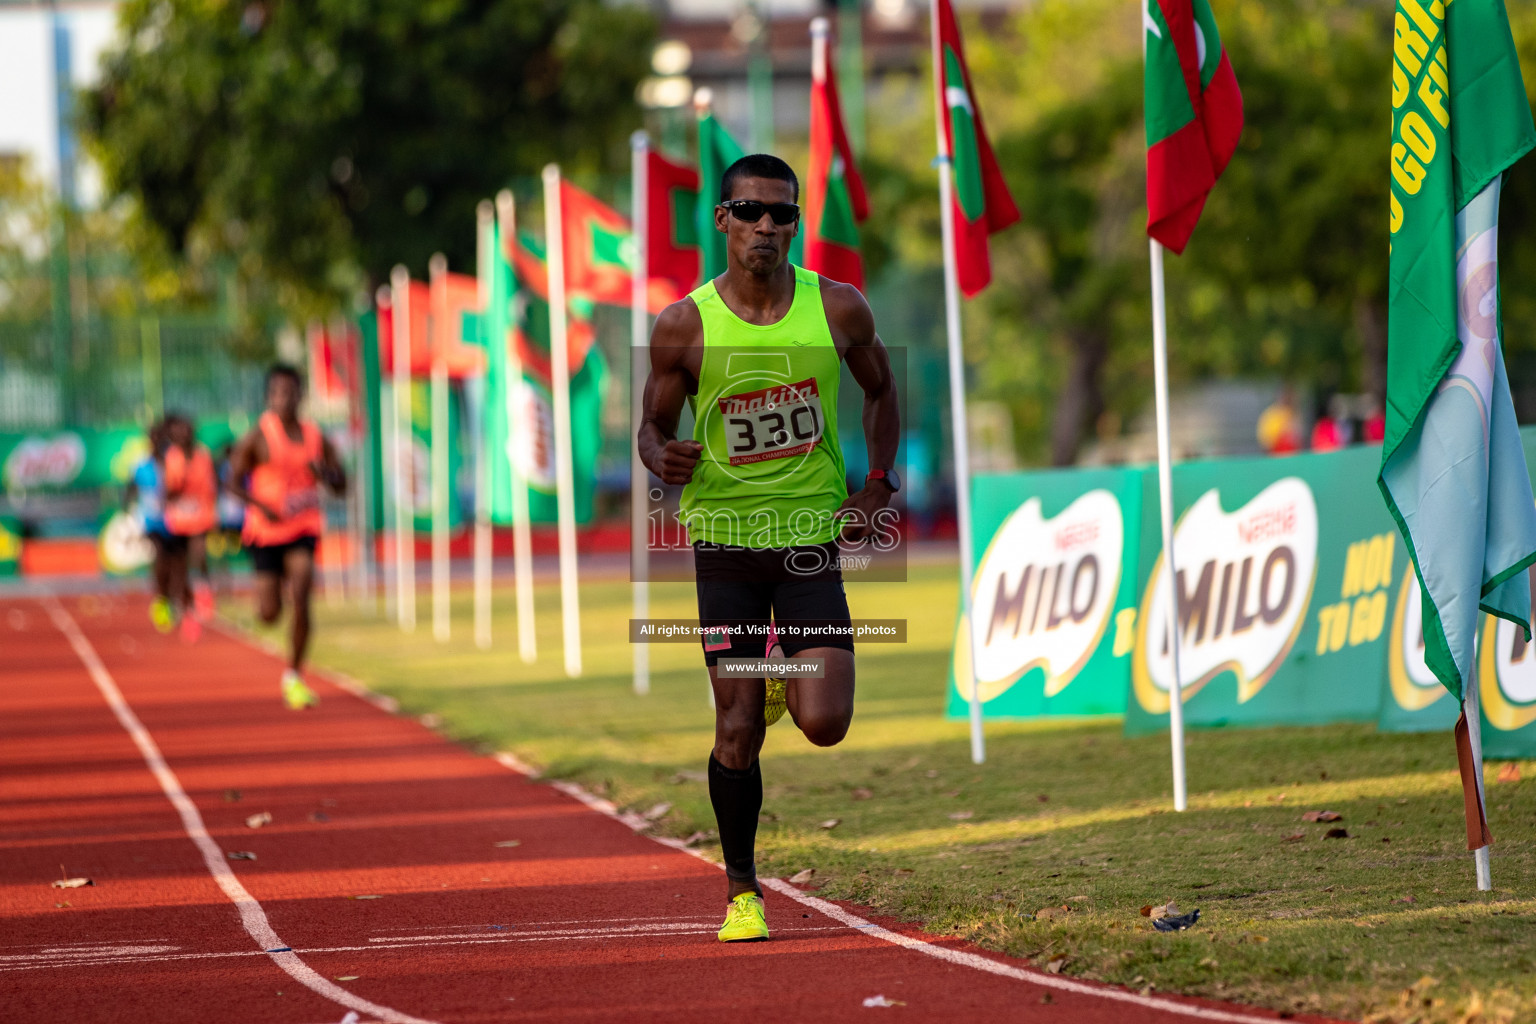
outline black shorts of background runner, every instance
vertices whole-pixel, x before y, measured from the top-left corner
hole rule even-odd
[[[280,575],[284,574],[287,553],[291,550],[304,549],[313,557],[317,544],[317,537],[307,536],[286,543],[274,545],[253,545],[249,546],[254,572]]]
[[[146,534],[160,555],[179,555],[187,552],[189,545],[189,537],[185,535],[179,535],[166,532],[153,531]]]
[[[714,666],[720,658],[763,658],[768,625],[771,618],[798,635],[786,635],[782,628],[779,642],[788,657],[807,649],[822,647],[853,650],[850,616],[835,542],[778,549],[756,549],[700,543],[693,545],[699,614],[706,665]],[[729,631],[730,647],[713,650],[709,630],[720,626]]]

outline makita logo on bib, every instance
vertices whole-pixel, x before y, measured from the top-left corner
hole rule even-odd
[[[1305,619],[1316,574],[1318,524],[1316,504],[1308,484],[1292,476],[1275,482],[1234,513],[1223,512],[1218,489],[1207,491],[1183,516],[1176,531],[1175,547],[1183,688],[1186,698],[1219,674],[1230,670],[1237,678],[1239,703],[1249,700],[1262,688],[1288,654]],[[1150,713],[1167,712],[1172,684],[1172,664],[1167,637],[1169,602],[1164,558],[1159,558],[1143,597],[1133,668],[1134,689],[1143,708]]]
[[[976,669],[978,679],[994,697],[1035,667],[1044,670],[1044,694],[1051,697],[1068,686],[1095,651],[1111,617],[1119,583],[1123,552],[1123,519],[1119,502],[1112,492],[1100,489],[1083,494],[1051,520],[1042,517],[1042,500],[1032,497],[1011,514],[997,532],[976,570],[974,586]],[[962,647],[969,650],[968,637],[961,636]]]

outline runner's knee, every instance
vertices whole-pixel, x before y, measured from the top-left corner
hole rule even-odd
[[[796,719],[796,723],[808,740],[815,745],[825,747],[833,746],[845,739],[850,723],[850,717],[842,715],[830,715],[810,714]]]

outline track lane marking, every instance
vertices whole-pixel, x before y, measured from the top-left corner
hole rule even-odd
[[[276,934],[259,902],[247,891],[227,863],[222,849],[213,841],[197,809],[166,762],[155,741],[136,716],[92,646],[74,620],[52,594],[46,594],[39,600],[50,619],[65,637],[117,719],[138,748],[146,764],[181,819],[184,831],[200,852],[211,876],[237,909],[244,929],[273,962],[299,983],[332,1002],[394,1024],[430,1024],[434,1023],[369,1001],[338,986],[312,969]]]

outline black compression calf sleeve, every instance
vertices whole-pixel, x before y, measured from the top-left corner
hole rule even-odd
[[[727,875],[735,881],[755,880],[755,837],[763,795],[762,779],[759,762],[754,761],[748,770],[726,769],[712,754],[708,763],[709,794],[716,818]]]

